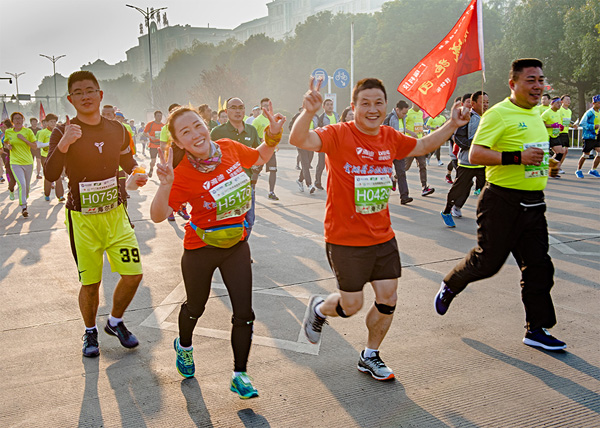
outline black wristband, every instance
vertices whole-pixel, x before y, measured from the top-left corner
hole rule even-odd
[[[502,152],[502,165],[519,165],[521,164],[521,160],[522,152],[520,151],[516,151],[512,152]]]

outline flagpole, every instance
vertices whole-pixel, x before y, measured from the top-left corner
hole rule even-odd
[[[350,98],[352,101],[352,92],[354,84],[354,23],[352,20],[351,25],[351,42],[350,63],[350,92],[351,90]]]

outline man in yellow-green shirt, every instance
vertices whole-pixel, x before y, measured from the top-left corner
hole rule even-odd
[[[547,110],[550,108],[550,102],[551,98],[549,94],[545,93],[544,93],[541,98],[541,104],[535,107],[536,110],[540,116]]]
[[[279,200],[274,191],[276,182],[277,162],[276,154],[275,151],[269,161],[265,164],[266,170],[269,174],[269,189],[268,198],[275,201]],[[262,113],[254,119],[252,124],[256,129],[261,142],[264,138],[264,132],[269,123],[269,121],[265,115]],[[253,167],[253,175],[251,180],[254,184],[258,181],[258,177],[262,169],[262,165],[257,167]],[[271,102],[269,98],[264,98],[260,100],[261,112],[263,108],[268,110]]]
[[[441,114],[434,118],[429,118],[424,126],[432,132],[439,128],[446,122],[446,118]],[[441,149],[439,146],[434,152],[430,153],[427,157],[427,165],[429,165],[431,157],[435,154],[436,158],[438,162],[438,166],[442,166],[445,164],[441,160]]]
[[[550,291],[554,283],[553,278],[554,268],[549,254],[548,229],[545,214],[546,209],[543,191],[548,181],[548,136],[543,122],[535,109],[544,88],[544,78],[541,61],[534,59],[519,59],[512,63],[509,81],[510,97],[492,107],[483,115],[470,151],[469,161],[474,164],[485,165],[487,183],[480,197],[477,210],[477,245],[444,279],[434,302],[436,312],[442,316],[446,313],[453,298],[472,282],[491,277],[499,271],[510,254],[514,256],[521,272],[521,295],[525,310],[527,331],[523,340],[524,344],[556,352],[566,348],[566,344],[550,335],[547,330],[557,323]]]
[[[559,111],[561,115],[563,128],[559,135],[560,142],[563,148],[563,155],[562,159],[559,163],[559,173],[565,173],[562,170],[562,165],[568,153],[568,149],[570,144],[569,133],[569,129],[571,124],[572,116],[572,110],[568,107],[570,107],[571,101],[570,95],[565,94],[561,96],[561,107]]]
[[[418,105],[414,104],[409,110],[406,116],[406,134],[416,138],[423,138],[424,120],[423,112]],[[427,181],[427,170],[426,155],[413,157],[407,157],[405,161],[405,171],[409,170],[414,159],[416,159],[419,168],[419,172],[422,189],[422,196],[426,196],[434,193],[435,189],[428,186]]]
[[[561,107],[561,101],[559,97],[556,97],[551,100],[550,108],[543,113],[541,117],[547,130],[550,149],[554,152],[552,164],[548,175],[554,178],[560,178],[558,166],[556,165],[561,161],[564,154],[564,149],[559,138],[560,133],[563,129],[561,112],[560,114],[559,110]]]
[[[44,128],[37,133],[36,138],[40,147],[40,151],[42,159],[42,165],[45,166],[49,150],[50,137],[54,128],[59,118],[50,112],[42,122]],[[65,201],[64,194],[64,188],[62,179],[62,175],[59,179],[54,182],[55,194],[58,199],[62,202]],[[53,183],[44,178],[44,190],[45,200],[50,202],[50,195]]]

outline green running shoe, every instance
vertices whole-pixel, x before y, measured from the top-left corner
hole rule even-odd
[[[187,350],[182,349],[179,342],[179,337],[174,340],[174,347],[177,356],[176,361],[176,367],[179,374],[186,378],[194,377],[195,372],[195,366],[193,358],[193,349]]]
[[[252,386],[250,377],[248,376],[246,372],[243,372],[237,376],[233,373],[230,385],[230,390],[237,393],[241,399],[247,399],[257,397],[258,393],[256,389]]]

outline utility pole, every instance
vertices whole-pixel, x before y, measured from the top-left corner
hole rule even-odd
[[[5,72],[5,74],[7,74],[11,76],[15,79],[16,89],[17,95],[16,93],[17,102],[17,106],[20,107],[19,98],[18,79],[18,77],[24,74],[25,74],[25,72],[17,73],[13,73]]]
[[[154,100],[153,79],[152,65],[151,48],[151,41],[150,20],[155,17],[158,16],[161,10],[167,9],[167,7],[157,8],[159,9],[153,9],[147,8],[144,10],[138,7],[126,4],[127,7],[135,9],[143,15],[145,20],[146,26],[148,30],[149,61],[150,80],[151,92],[151,103],[153,108],[155,108]]]
[[[55,63],[60,59],[66,56],[67,55],[61,55],[57,57],[52,56],[52,57],[46,55],[40,54],[40,56],[44,57],[50,60],[53,64],[53,75],[54,81],[55,103],[55,114],[59,115],[58,114],[58,104],[56,76]]]

